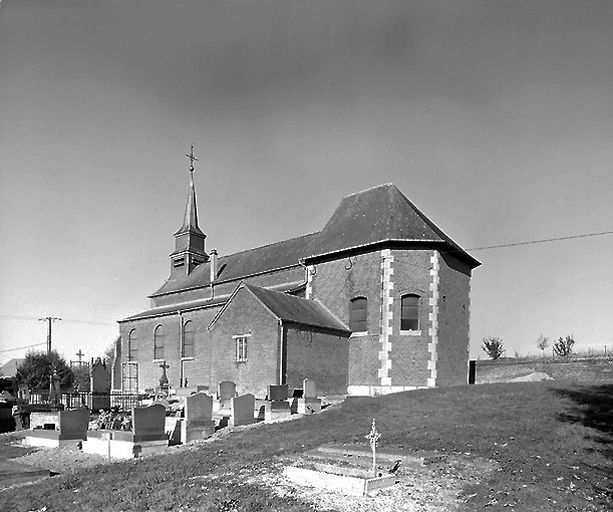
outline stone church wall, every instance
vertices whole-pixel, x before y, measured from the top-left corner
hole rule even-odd
[[[287,383],[290,389],[295,388],[302,388],[304,378],[314,379],[319,394],[342,394],[347,392],[348,364],[348,338],[304,328],[287,326],[286,330],[287,362]]]

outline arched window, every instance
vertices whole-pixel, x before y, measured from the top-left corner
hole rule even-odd
[[[162,325],[158,325],[154,330],[154,359],[165,359],[164,350],[165,334],[164,329]]]
[[[368,330],[367,317],[367,298],[363,297],[358,297],[351,300],[350,305],[350,315],[349,326],[351,331],[356,332],[364,332]]]
[[[401,319],[400,328],[402,331],[415,330],[419,330],[419,304],[420,296],[415,294],[408,294],[401,297]]]
[[[137,360],[138,352],[138,343],[136,329],[132,329],[129,333],[128,338],[128,361]]]
[[[186,321],[183,326],[183,344],[182,349],[181,356],[185,358],[193,358],[195,351],[195,334],[194,325],[192,321]]]

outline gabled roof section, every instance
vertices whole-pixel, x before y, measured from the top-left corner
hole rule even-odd
[[[427,245],[453,254],[472,268],[479,266],[480,262],[468,254],[430,220],[393,184],[385,184],[347,196],[343,199],[322,231],[218,258],[218,282],[237,280],[261,273],[297,266],[307,259],[328,255],[338,252],[388,242]],[[166,281],[163,286],[150,296],[154,297],[183,290],[208,286],[210,282],[210,263],[198,265],[189,275]]]
[[[355,247],[360,247],[386,241],[444,243],[450,245],[454,251],[458,251],[472,259],[473,263],[480,264],[466,253],[429,219],[393,184],[386,184],[345,196],[324,228],[319,234],[317,252],[310,254],[313,256],[330,253]]]
[[[268,289],[244,283],[243,286],[253,293],[279,320],[298,324],[325,328],[350,334],[351,332],[346,325],[342,322],[318,301],[294,296]]]
[[[213,326],[223,314],[225,310],[230,304],[240,289],[244,289],[251,293],[254,297],[278,319],[290,323],[331,330],[349,336],[351,332],[346,325],[337,318],[318,301],[298,297],[281,292],[244,283],[241,283],[232,295],[220,313],[214,318],[209,327]]]

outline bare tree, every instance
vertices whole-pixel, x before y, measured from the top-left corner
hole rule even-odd
[[[493,336],[483,338],[483,343],[482,348],[491,359],[495,360],[503,356],[505,351],[503,343],[502,338]]]
[[[536,343],[537,343],[538,348],[542,350],[543,356],[544,358],[545,354],[545,350],[547,347],[549,343],[549,339],[548,337],[544,337],[542,333],[541,333]]]
[[[572,352],[573,346],[575,345],[575,341],[573,335],[568,335],[564,338],[560,337],[553,345],[553,350],[556,355],[563,357],[568,357]]]

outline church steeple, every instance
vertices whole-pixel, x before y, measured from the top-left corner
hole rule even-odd
[[[199,160],[194,155],[194,148],[192,144],[190,154],[185,154],[190,161],[190,179],[187,202],[182,226],[179,229],[174,235],[175,239],[175,250],[170,254],[171,262],[171,279],[190,274],[196,266],[209,260],[209,256],[205,251],[205,244],[206,234],[199,228],[197,210],[196,193],[193,176],[194,174],[194,162]]]

